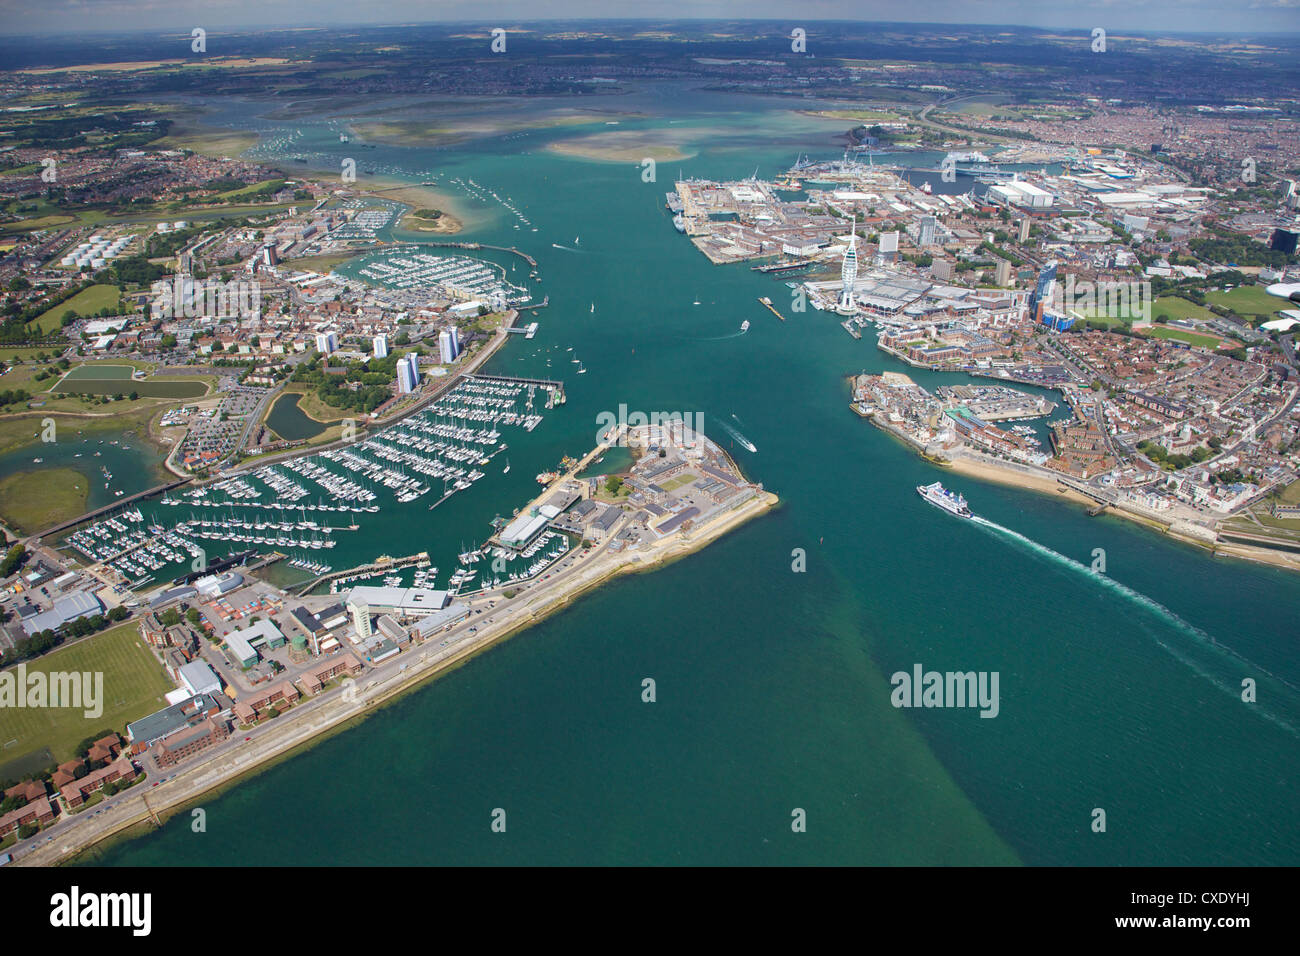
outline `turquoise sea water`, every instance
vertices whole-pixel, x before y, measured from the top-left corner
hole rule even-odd
[[[540,231],[518,230],[500,208],[460,199],[472,240],[523,248],[538,259],[549,301],[536,340],[514,340],[492,360],[490,372],[565,378],[569,400],[530,435],[510,435],[511,474],[490,476],[432,513],[422,504],[369,516],[330,560],[430,549],[439,565],[536,491],[531,475],[592,446],[602,410],[701,412],[706,432],[725,442],[734,430],[758,449],[733,451],[746,473],[782,496],[781,508],[659,572],[621,579],[324,743],[207,802],[207,833],[193,834],[183,814],[157,832],[93,855],[105,864],[447,863],[1297,864],[1300,854],[1294,791],[1300,776],[1300,579],[1276,570],[1209,556],[1117,518],[1099,517],[1052,497],[943,474],[849,411],[846,374],[905,367],[843,331],[829,314],[791,312],[787,288],[744,267],[713,267],[672,227],[662,202],[679,164],[660,164],[657,183],[643,183],[639,163],[575,160],[543,151],[547,139],[610,130],[599,116],[588,129],[526,133],[440,150],[386,147],[366,151],[375,168],[469,178],[513,199]],[[676,125],[705,127],[681,173],[718,179],[776,172],[802,153],[835,156],[834,124],[789,112],[786,104],[666,91],[644,94],[638,126],[672,141]],[[983,720],[974,709],[894,709],[888,675],[920,663],[927,669],[999,672],[1000,714]],[[983,521],[963,523],[922,502],[913,487],[939,478],[966,495]],[[229,104],[212,121],[269,130],[265,105]],[[338,134],[322,120],[299,115],[282,123],[325,151]],[[966,378],[908,371],[927,388]],[[571,345],[590,371],[580,377],[564,368]],[[1258,680],[1259,703],[1240,702],[1240,682]],[[788,319],[783,324],[755,301],[769,294]],[[1094,548],[1106,550],[1107,575],[1090,572]],[[490,831],[494,808],[507,811],[507,833]],[[790,831],[794,808],[807,811],[807,833]],[[1094,807],[1107,811],[1106,833],[1090,831]],[[657,702],[641,702],[644,677],[656,680]],[[792,550],[805,549],[807,571],[792,572]]]

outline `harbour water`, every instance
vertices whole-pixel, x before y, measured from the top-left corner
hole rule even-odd
[[[486,371],[566,381],[567,400],[532,431],[509,433],[510,474],[498,468],[432,512],[424,499],[364,516],[363,531],[341,537],[332,565],[427,549],[440,566],[537,491],[532,475],[594,445],[598,414],[620,408],[703,414],[705,431],[730,445],[744,471],[782,496],[781,508],[655,574],[621,579],[331,739],[205,802],[207,833],[194,834],[184,813],[154,833],[91,853],[91,863],[231,865],[377,863],[1297,864],[1300,830],[1293,794],[1300,772],[1300,580],[1278,570],[1211,556],[1127,522],[1046,496],[944,474],[849,411],[846,374],[903,370],[928,387],[967,379],[912,371],[876,350],[872,331],[852,340],[829,313],[791,311],[786,286],[742,267],[713,267],[672,226],[662,201],[679,164],[660,163],[658,183],[643,183],[639,163],[585,161],[542,151],[547,139],[592,134],[594,127],[538,131],[438,151],[379,145],[366,160],[377,169],[466,178],[510,198],[539,232],[487,202],[463,197],[469,240],[522,248],[537,258],[549,302],[535,340],[512,339]],[[673,141],[675,120],[726,131],[693,141],[682,174],[716,179],[775,173],[803,153],[839,155],[827,123],[765,102],[666,92],[638,127]],[[995,720],[970,709],[894,709],[889,676],[920,663],[926,670],[999,672],[1002,701]],[[965,495],[981,521],[961,521],[923,502],[913,489],[937,479]],[[292,127],[337,145],[337,129],[299,114]],[[1258,703],[1241,702],[1244,678],[1258,681]],[[494,808],[507,811],[507,833],[489,829]],[[234,124],[247,114],[227,106],[213,121]],[[794,809],[807,811],[807,833],[791,832]],[[755,301],[766,294],[782,309],[783,323]],[[1106,810],[1106,833],[1092,832],[1093,809]],[[656,702],[640,699],[645,677],[656,681]],[[1090,570],[1101,548],[1105,575]]]

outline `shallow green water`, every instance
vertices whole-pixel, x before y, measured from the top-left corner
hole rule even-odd
[[[306,415],[298,405],[302,396],[298,393],[285,394],[276,400],[267,416],[266,424],[281,438],[290,442],[314,437],[324,431],[327,426]]]
[[[551,378],[571,345],[590,373],[564,373],[569,400],[530,435],[510,437],[511,475],[498,470],[447,505],[369,515],[356,556],[430,549],[444,560],[535,491],[533,473],[592,446],[602,410],[702,412],[706,432],[725,441],[731,428],[758,448],[734,451],[745,472],[782,496],[782,508],[667,569],[615,582],[347,732],[207,803],[207,833],[192,834],[184,814],[160,831],[96,856],[109,864],[570,863],[764,863],[1297,864],[1300,853],[1294,790],[1300,775],[1300,651],[1295,640],[1300,588],[1294,575],[1205,555],[1136,526],[1041,495],[944,475],[988,522],[961,522],[922,502],[912,489],[941,475],[849,411],[845,374],[904,367],[876,350],[872,334],[853,341],[830,315],[786,309],[783,324],[754,301],[768,294],[780,305],[789,290],[742,267],[714,268],[673,230],[662,202],[676,168],[644,184],[637,164],[584,162],[540,152],[545,132],[453,150],[377,149],[372,162],[471,178],[515,200],[540,231],[513,230],[513,219],[467,202],[477,224],[466,238],[524,248],[538,258],[549,305],[535,341],[514,341],[492,360],[490,372]],[[658,110],[662,129],[681,115],[724,132],[701,142],[684,175],[736,178],[785,167],[801,152],[838,154],[823,126],[752,99],[731,101],[664,90],[633,104]],[[887,675],[919,663],[928,669],[999,672],[1001,696],[996,720],[967,709],[894,709]],[[1237,691],[1244,676],[1259,681],[1259,704],[1242,704]],[[1107,576],[1088,572],[1095,548],[1106,550]],[[1107,833],[1090,832],[1093,808],[1107,810]],[[909,372],[927,387],[964,378]],[[493,809],[506,809],[507,833],[490,831]],[[807,833],[790,831],[794,808],[807,811]],[[641,702],[644,677],[656,680],[657,702]],[[792,550],[805,549],[806,572],[792,571]]]

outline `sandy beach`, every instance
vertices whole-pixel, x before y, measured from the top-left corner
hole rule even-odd
[[[697,154],[683,145],[663,142],[662,134],[653,134],[636,131],[606,132],[554,141],[546,145],[545,150],[560,155],[604,162],[618,162],[639,163],[648,158],[658,162],[676,162],[691,158]],[[684,139],[696,132],[676,129],[672,134]]]
[[[1169,524],[1122,506],[1112,506],[1104,513],[1137,523],[1187,544],[1224,556],[1229,556],[1294,571],[1300,571],[1300,555],[1266,547],[1221,540],[1213,542],[1180,532]],[[1036,491],[1090,507],[1096,505],[1096,501],[1048,477],[1031,474],[990,461],[982,461],[963,454],[947,463],[955,472],[979,479]]]
[[[979,479],[1037,491],[1061,499],[1089,506],[1096,505],[1095,501],[1047,476],[1042,476],[999,465],[999,464],[962,455],[947,461],[948,467],[955,472]]]

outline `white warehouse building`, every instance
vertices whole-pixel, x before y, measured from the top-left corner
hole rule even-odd
[[[1033,208],[1048,208],[1053,205],[1054,197],[1052,193],[1026,182],[1016,180],[992,185],[988,191],[988,196],[1005,204]]]

